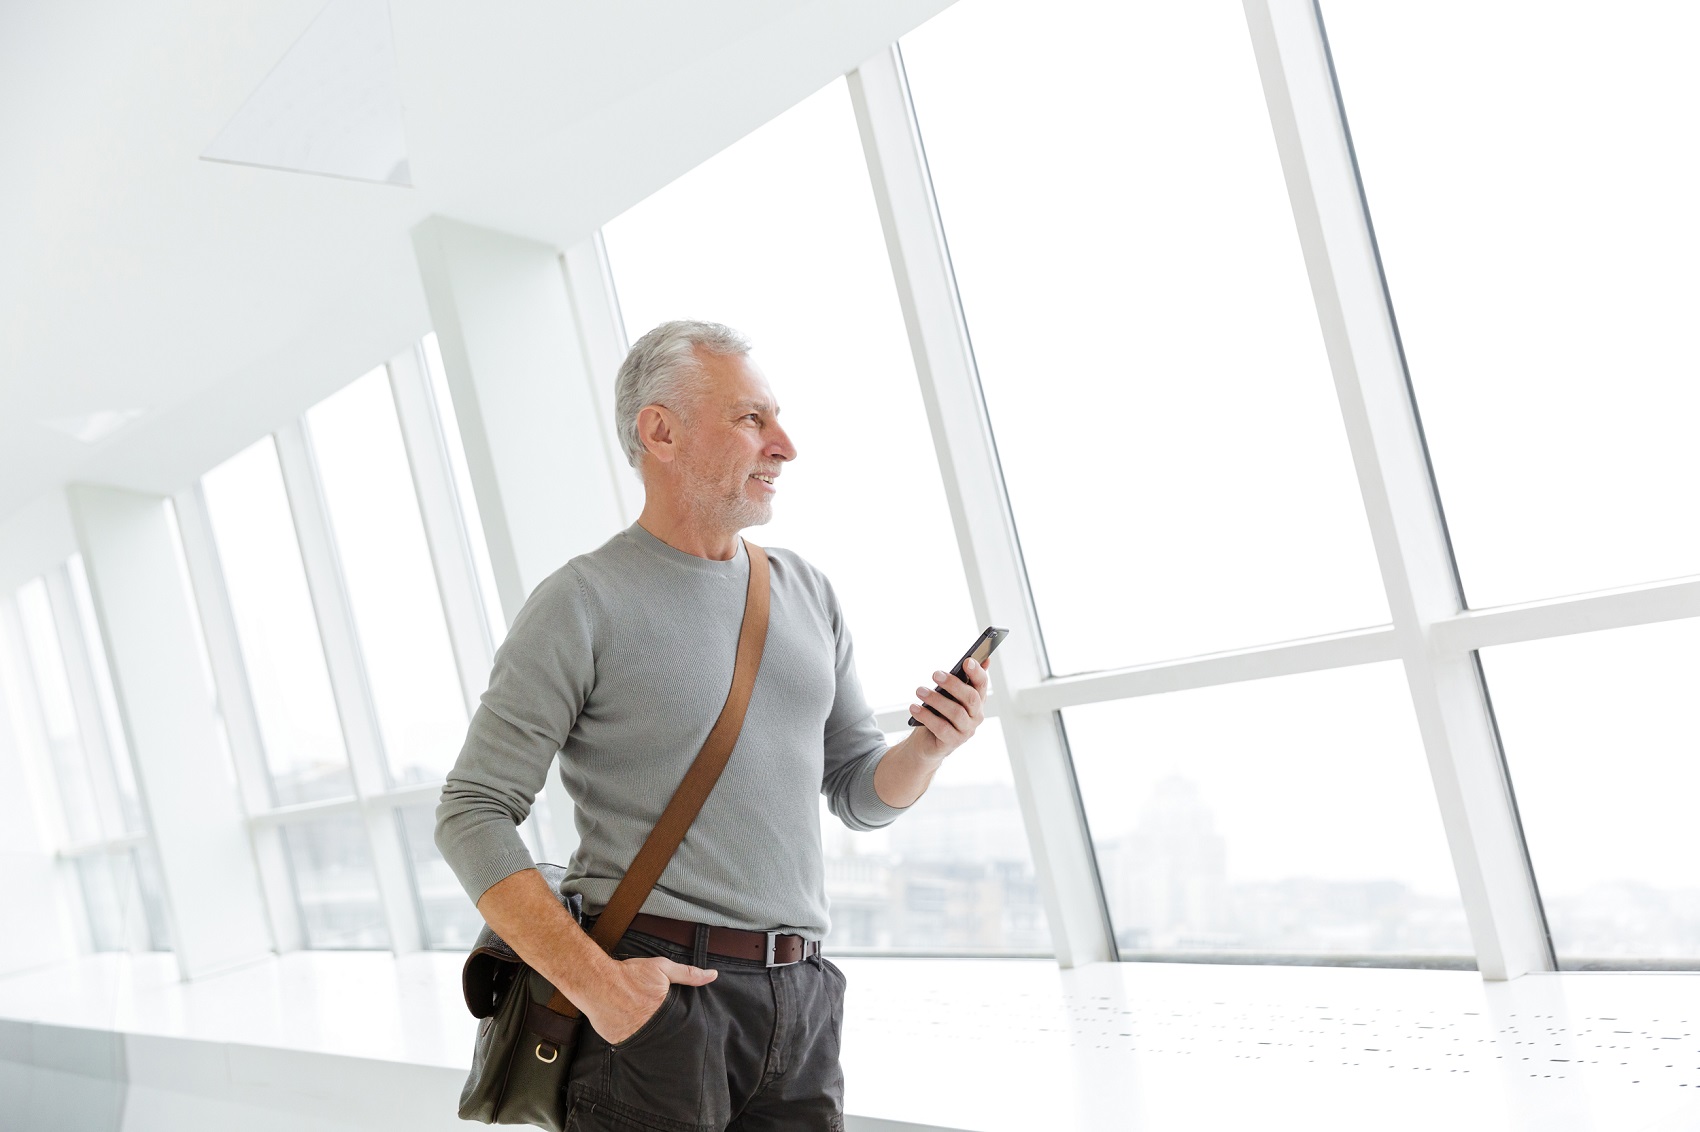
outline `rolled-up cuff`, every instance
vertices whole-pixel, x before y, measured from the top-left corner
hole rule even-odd
[[[475,904],[489,888],[514,873],[535,867],[535,862],[511,820],[505,815],[472,816],[460,814],[449,816],[438,825],[436,841],[439,849],[465,891]]]
[[[905,811],[908,807],[894,807],[881,800],[875,788],[874,779],[877,767],[887,752],[881,751],[863,756],[849,784],[846,796],[847,825],[858,830],[870,830],[888,825]]]

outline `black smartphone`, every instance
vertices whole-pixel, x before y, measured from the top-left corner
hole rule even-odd
[[[1009,634],[1009,629],[994,627],[987,627],[950,671],[951,675],[960,678],[964,678],[964,662],[971,657],[983,666],[995,650]],[[919,720],[912,716],[906,721],[910,727],[921,725]],[[935,690],[955,702],[955,698],[935,685]],[[929,705],[923,705],[926,709],[936,715],[941,714]]]

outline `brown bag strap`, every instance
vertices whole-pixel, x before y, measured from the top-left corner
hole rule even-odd
[[[605,951],[611,951],[625,933],[675,853],[718,780],[739,737],[760,664],[767,634],[770,598],[768,557],[762,548],[743,539],[749,561],[748,586],[731,687],[721,712],[704,744],[597,920],[590,937]],[[547,1007],[561,1014],[578,1015],[578,1010],[557,989]]]

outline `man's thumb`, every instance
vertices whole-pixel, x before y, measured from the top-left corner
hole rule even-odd
[[[703,969],[670,961],[665,971],[670,982],[685,985],[704,985],[717,979],[718,972],[712,969]]]

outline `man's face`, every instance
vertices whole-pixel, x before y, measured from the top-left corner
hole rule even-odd
[[[687,506],[717,529],[734,532],[770,521],[773,501],[782,464],[795,458],[796,451],[778,421],[779,408],[764,376],[748,357],[716,355],[698,351],[705,372],[702,387],[688,413],[680,441],[677,470]]]

